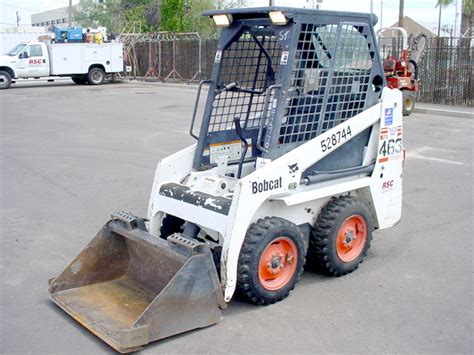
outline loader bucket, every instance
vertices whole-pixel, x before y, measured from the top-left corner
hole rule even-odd
[[[205,244],[189,240],[178,234],[169,237],[167,241],[150,235],[135,222],[122,217],[116,218],[108,222],[96,236],[61,274],[50,281],[50,297],[56,304],[93,333],[119,352],[129,352],[138,350],[144,345],[150,342],[194,329],[208,326],[217,323],[221,318],[221,308],[225,307],[221,289],[211,252]]]

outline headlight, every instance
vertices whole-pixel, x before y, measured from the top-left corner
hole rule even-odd
[[[286,25],[288,22],[288,20],[284,14],[280,11],[272,11],[274,12],[269,12],[269,16],[271,20],[274,25]]]
[[[217,27],[229,27],[232,22],[232,15],[230,14],[223,14],[221,15],[216,15],[212,16],[213,19]]]

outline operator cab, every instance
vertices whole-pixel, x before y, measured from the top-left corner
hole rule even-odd
[[[384,85],[383,72],[372,27],[378,21],[374,15],[325,11],[277,7],[210,11],[203,14],[213,18],[216,24],[222,31],[214,59],[214,64],[206,106],[200,130],[194,164],[194,170],[208,170],[224,160],[234,176],[239,178],[253,171],[257,158],[275,159],[377,103]],[[360,166],[370,133],[368,129],[312,167],[308,173],[321,170],[329,171]]]

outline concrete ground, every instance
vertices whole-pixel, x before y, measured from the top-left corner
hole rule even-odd
[[[145,214],[155,166],[159,159],[191,143],[192,139],[187,134],[195,93],[194,89],[141,84],[114,84],[97,87],[75,85],[66,80],[59,83],[16,84],[12,89],[0,92],[0,217],[0,352],[4,354],[87,354],[110,353],[111,349],[79,325],[48,300],[47,280],[60,272],[97,232],[115,209],[131,210],[140,215]],[[473,200],[472,188],[473,140],[473,119],[415,114],[405,120],[405,146],[409,153],[405,166],[403,221],[396,227],[376,233],[369,255],[358,271],[343,278],[330,278],[307,272],[288,299],[272,306],[260,307],[233,300],[218,325],[171,338],[148,346],[142,353],[380,353],[385,352],[420,353],[473,353],[473,245],[472,240]]]

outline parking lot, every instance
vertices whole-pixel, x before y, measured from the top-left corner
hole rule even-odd
[[[194,142],[187,133],[196,94],[195,88],[148,84],[118,83],[96,87],[75,85],[68,81],[54,83],[20,84],[0,93],[0,208],[1,224],[0,271],[0,352],[6,354],[91,354],[113,352],[110,348],[64,313],[48,299],[48,279],[58,274],[92,238],[117,208],[145,215],[155,167],[159,159]],[[404,135],[408,158],[405,163],[403,221],[394,228],[377,232],[366,260],[356,272],[341,278],[330,278],[307,271],[288,299],[267,307],[259,307],[234,299],[225,311],[223,321],[214,326],[173,337],[146,347],[143,353],[370,353],[393,352],[420,353],[472,353],[473,315],[473,191],[473,119],[414,114],[405,120]]]

